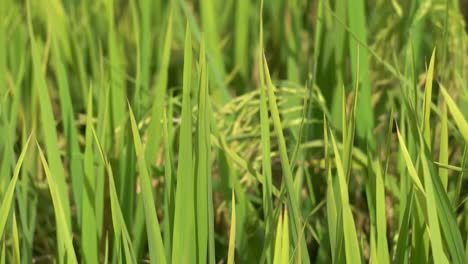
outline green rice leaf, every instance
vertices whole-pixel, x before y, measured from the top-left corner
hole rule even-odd
[[[59,242],[62,241],[63,243],[62,245],[58,244],[59,248],[65,248],[65,252],[67,263],[73,264],[78,263],[75,252],[72,239],[71,228],[68,224],[63,207],[58,185],[56,181],[56,175],[52,174],[45,157],[40,146],[36,141],[39,153],[46,176],[48,181],[50,193],[52,197],[53,203],[56,219],[57,230],[59,238]]]
[[[179,144],[179,161],[177,171],[177,183],[175,201],[174,229],[173,234],[172,259],[173,263],[186,263],[196,258],[196,247],[192,241],[196,241],[195,232],[196,215],[194,209],[195,205],[194,200],[194,190],[195,182],[192,158],[192,128],[191,101],[190,97],[191,89],[192,67],[192,47],[190,26],[187,22],[186,30],[184,54],[183,88],[182,109]]]
[[[0,239],[3,235],[4,229],[10,214],[15,188],[17,183],[21,167],[28,149],[29,144],[32,134],[28,138],[28,139],[24,145],[15,167],[12,179],[11,180],[3,197],[0,209]]]
[[[227,263],[230,264],[234,264],[235,249],[236,231],[236,204],[234,190],[232,193],[232,205],[231,218],[231,222],[229,238],[228,256]]]
[[[93,136],[100,154],[101,158],[105,164],[105,168],[108,174],[109,182],[109,193],[111,208],[111,214],[115,237],[119,246],[120,244],[120,237],[122,234],[122,239],[124,243],[124,252],[127,263],[135,263],[136,261],[135,254],[131,245],[132,243],[119,203],[112,168],[107,158],[104,153],[102,146],[94,129],[92,127]]]
[[[202,27],[205,34],[207,49],[212,63],[215,67],[222,81],[224,81],[226,77],[226,72],[224,63],[222,55],[221,44],[221,39],[219,35],[219,23],[216,21],[219,19],[216,8],[216,2],[213,2],[213,0],[203,0],[199,1],[199,5],[200,3],[201,21]],[[227,102],[230,100],[230,96],[228,92],[222,85],[219,89],[213,91],[212,93],[215,99],[219,102]]]
[[[84,160],[84,171],[83,188],[84,192],[83,194],[82,231],[82,252],[85,262],[89,263],[98,262],[98,250],[97,225],[94,207],[95,203],[95,195],[96,179],[94,163],[93,142],[93,136],[92,132],[93,126],[93,96],[92,98],[93,88],[89,89],[86,122],[86,138]]]
[[[0,264],[5,264],[6,260],[6,255],[8,254],[1,254],[0,259]],[[5,241],[3,241],[2,246],[2,252],[6,252],[5,247]]]
[[[443,104],[442,116],[440,126],[440,139],[439,156],[439,160],[440,164],[447,164],[449,163],[448,150],[449,152],[448,140],[449,136],[448,131],[448,127],[447,108],[446,104]],[[443,185],[445,190],[447,190],[448,180],[448,172],[447,168],[439,167],[439,174]]]
[[[429,67],[426,74],[426,80],[424,96],[423,113],[423,117],[421,127],[422,132],[424,136],[424,139],[428,145],[431,139],[430,126],[430,108],[432,100],[432,87],[434,71],[435,49],[434,49],[432,53],[431,59],[429,65]]]
[[[330,133],[331,141],[333,146],[335,158],[339,183],[339,187],[341,199],[343,228],[346,258],[347,263],[361,263],[361,257],[360,250],[357,237],[354,220],[351,209],[348,196],[349,194],[348,190],[348,186],[340,156],[335,139],[332,133]]]
[[[142,146],[138,128],[136,121],[130,106],[129,104],[129,110],[134,142],[138,163],[140,175],[142,193],[143,197],[146,225],[148,230],[147,234],[150,251],[150,259],[151,263],[166,263],[166,259],[160,228],[153,197],[151,180],[150,179]]]
[[[326,118],[324,114],[324,146],[325,158],[327,174],[327,192],[326,201],[327,217],[329,237],[330,245],[332,252],[332,259],[335,263],[338,261],[337,257],[339,253],[339,249],[337,240],[339,235],[342,235],[337,233],[339,219],[338,218],[338,212],[337,204],[335,199],[336,195],[334,189],[334,187],[331,170],[331,162],[330,158],[329,149],[328,123]]]
[[[359,137],[367,140],[373,149],[375,144],[371,135],[374,124],[374,118],[371,97],[371,87],[369,59],[369,53],[366,47],[361,45],[357,40],[350,36],[349,39],[349,46],[351,58],[351,62],[353,81],[356,86],[359,93],[358,97],[360,98],[357,105],[357,115],[360,118],[356,120],[357,133]],[[365,1],[361,0],[348,0],[347,3],[349,30],[354,33],[359,40],[363,41],[365,46],[367,43],[367,32],[365,6]]]
[[[156,85],[155,90],[154,100],[152,105],[151,118],[150,124],[148,130],[148,141],[146,147],[146,155],[147,161],[150,165],[155,161],[159,148],[160,139],[162,134],[162,130],[161,121],[163,117],[161,109],[164,109],[164,105],[166,101],[166,94],[168,79],[168,72],[171,52],[170,52],[172,40],[172,14],[170,14],[168,19],[165,37],[164,40],[163,52]]]
[[[284,215],[283,220],[284,218],[282,236],[282,240],[281,255],[282,255],[281,259],[281,263],[289,263],[290,258],[289,253],[289,249],[290,245],[289,240],[289,229],[288,218],[287,209],[284,210]]]
[[[267,98],[265,92],[266,85],[265,82],[265,77],[262,65],[263,65],[263,18],[262,20],[263,12],[263,2],[262,0],[260,11],[260,37],[259,42],[258,65],[258,69],[260,80],[260,118],[261,140],[262,162],[262,173],[264,180],[262,185],[263,195],[263,207],[265,218],[265,230],[266,240],[265,244],[266,256],[269,261],[271,258],[271,251],[273,239],[268,230],[273,227],[273,222],[274,220],[273,215],[272,192],[272,184],[271,155],[270,128],[268,112]]]
[[[456,125],[460,131],[461,134],[466,143],[467,141],[468,143],[468,124],[463,114],[454,101],[450,96],[445,88],[441,85],[440,90],[445,100],[449,110],[454,120]]]
[[[279,214],[277,225],[276,234],[275,245],[274,249],[275,249],[274,253],[273,262],[274,264],[278,264],[282,260],[281,256],[282,252],[282,245],[283,239],[282,241],[283,234],[282,236],[283,228],[283,218],[284,214]]]
[[[74,119],[74,109],[70,92],[69,77],[67,74],[65,65],[62,57],[62,53],[56,36],[53,35],[51,40],[53,68],[57,77],[57,85],[59,89],[60,103],[63,121],[63,125],[65,132],[65,136],[67,140],[67,154],[70,161],[69,171],[71,179],[74,198],[77,207],[78,221],[80,224],[82,219],[81,215],[82,211],[82,183],[83,167],[81,153],[80,149],[78,132],[76,128],[76,123]]]
[[[286,144],[281,123],[279,111],[278,109],[276,96],[274,92],[274,87],[270,75],[265,56],[264,55],[263,64],[263,68],[266,81],[266,85],[271,116],[276,134],[277,135],[282,169],[283,175],[286,185],[286,189],[288,196],[288,203],[291,210],[291,223],[294,228],[300,228],[300,222],[299,201],[296,199],[297,195],[295,191],[292,171],[288,156]],[[306,248],[306,244],[303,236],[299,242],[296,232],[293,232],[293,247],[300,243],[302,248]],[[308,251],[302,250],[302,262],[309,263]]]
[[[17,224],[16,215],[17,214],[13,213],[12,231],[13,249],[13,262],[16,263],[21,263],[21,257],[20,248],[19,243],[20,245],[19,238],[18,228]]]
[[[443,243],[439,225],[438,216],[438,211],[436,207],[432,206],[427,206],[428,218],[428,229],[430,236],[431,245],[434,262],[443,263],[449,263],[443,249]],[[421,158],[422,170],[424,177],[425,188],[426,194],[426,200],[428,205],[432,205],[436,204],[436,199],[432,179],[430,174],[426,157],[423,150],[421,153]]]
[[[173,178],[173,161],[171,149],[172,147],[170,143],[167,115],[166,111],[164,111],[163,120],[163,137],[165,149],[165,166],[164,170],[165,174],[165,188],[164,201],[165,219],[163,225],[164,244],[166,252],[166,256],[168,257],[168,262],[170,262],[171,254],[172,238],[172,234],[174,222],[174,188],[175,184]]]
[[[426,157],[429,157],[430,153],[429,148],[424,143],[420,136],[421,150],[421,160],[426,188],[430,182],[432,185],[433,198],[428,198],[436,203],[427,203],[431,205],[435,204],[437,206],[427,206],[432,208],[428,209],[429,217],[433,208],[437,212],[432,212],[433,218],[437,215],[445,242],[447,243],[447,247],[452,263],[464,263],[464,253],[462,236],[458,227],[454,210],[450,203],[450,201],[439,177],[435,172],[435,170]],[[436,221],[429,218],[429,229],[434,227]],[[442,242],[436,241],[435,247],[442,247]],[[438,239],[431,233],[431,243],[433,239]],[[443,250],[438,249],[440,253]],[[436,228],[433,232],[437,232]]]
[[[405,261],[409,261],[408,242],[412,238],[408,236],[411,224],[411,220],[413,212],[412,213],[413,207],[413,189],[410,189],[410,192],[406,201],[406,204],[404,208],[404,211],[400,227],[398,233],[398,239],[394,253],[394,263],[404,263]]]
[[[53,171],[57,183],[58,193],[62,202],[64,217],[69,228],[71,228],[70,203],[68,197],[67,187],[65,179],[64,169],[61,160],[59,151],[58,139],[54,116],[52,108],[51,97],[49,93],[45,75],[42,69],[41,60],[41,53],[35,39],[35,35],[33,31],[30,3],[27,4],[28,17],[28,25],[29,35],[31,42],[31,51],[34,76],[34,86],[37,90],[37,94],[39,98],[40,112],[42,132],[50,164],[51,171]]]
[[[404,141],[398,129],[397,132],[398,138],[403,155],[406,162],[407,168],[409,172],[411,178],[414,184],[418,191],[425,195],[425,192],[416,170],[414,166]]]
[[[198,116],[197,139],[197,162],[196,166],[197,170],[197,178],[195,191],[197,200],[196,207],[196,212],[197,220],[196,224],[197,228],[198,258],[199,263],[206,263],[207,261],[208,239],[214,239],[214,230],[209,230],[209,224],[208,220],[210,207],[212,209],[212,202],[211,195],[212,191],[208,183],[211,174],[210,155],[211,151],[210,126],[210,116],[209,105],[210,103],[208,91],[208,81],[204,42],[202,41],[200,52],[200,81],[198,101]]]

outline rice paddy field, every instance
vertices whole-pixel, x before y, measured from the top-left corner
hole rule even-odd
[[[468,1],[462,0],[132,0],[0,0],[0,263],[324,263],[468,263]]]

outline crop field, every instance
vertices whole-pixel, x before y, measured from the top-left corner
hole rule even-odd
[[[312,263],[435,263],[468,263],[468,0],[37,0],[0,0],[0,263],[150,263],[155,264]]]

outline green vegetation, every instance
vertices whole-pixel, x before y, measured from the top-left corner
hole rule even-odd
[[[225,0],[81,0],[18,1],[2,0],[0,10],[0,263],[360,263],[468,263],[468,49],[467,2],[455,0],[314,0]]]

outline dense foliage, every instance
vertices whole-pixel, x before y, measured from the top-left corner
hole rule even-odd
[[[468,258],[468,37],[465,17],[468,2],[455,0],[263,0],[81,0],[18,1],[0,0],[0,263],[335,263],[466,263]]]

